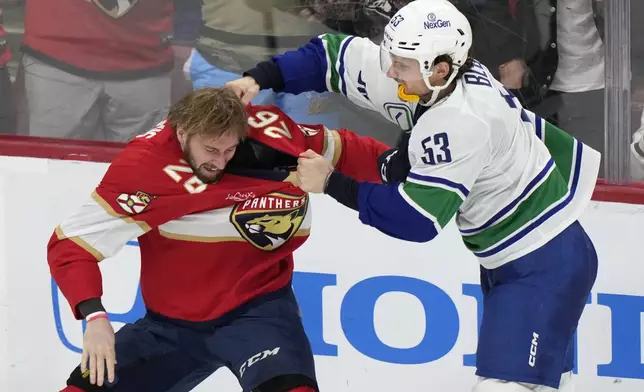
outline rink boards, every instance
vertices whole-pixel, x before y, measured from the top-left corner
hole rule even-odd
[[[478,284],[478,263],[466,250],[452,221],[432,244],[415,244],[391,239],[359,223],[356,214],[324,196],[312,196],[313,224],[311,238],[296,254],[296,272],[293,283],[315,356],[321,391],[468,391],[475,382],[474,367],[481,294]],[[79,362],[83,324],[74,320],[68,306],[50,276],[46,260],[46,244],[55,226],[86,200],[106,169],[107,164],[34,158],[0,157],[0,210],[2,215],[0,258],[0,391],[54,391],[63,386],[68,373]],[[600,260],[599,276],[578,329],[576,383],[580,391],[598,392],[613,391],[638,392],[644,390],[643,324],[644,304],[644,205],[594,201],[581,220],[596,245]],[[137,242],[133,240],[117,256],[100,264],[104,277],[104,300],[116,328],[141,316],[143,309],[138,290],[139,259]],[[223,369],[199,386],[195,391],[240,391],[232,374]]]

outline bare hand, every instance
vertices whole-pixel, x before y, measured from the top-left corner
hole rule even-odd
[[[194,49],[190,46],[178,45],[172,45],[172,48],[174,56],[175,66],[171,73],[171,102],[176,102],[178,101],[193,90],[193,84],[191,79],[190,70],[185,67],[186,63],[191,56]]]
[[[333,167],[327,159],[320,155],[310,149],[300,154],[298,161],[297,174],[297,178],[300,184],[299,187],[306,192],[317,193],[323,193],[327,178],[333,170]]]
[[[527,67],[524,61],[516,59],[508,62],[502,65],[499,69],[500,78],[500,82],[507,88],[512,89],[518,89],[522,88],[524,83],[524,79]]]
[[[107,378],[110,383],[114,383],[116,358],[115,353],[115,336],[114,331],[108,319],[95,319],[87,323],[86,329],[83,339],[83,350],[81,364],[81,373],[85,374],[88,369],[87,364],[89,359],[90,383],[100,386],[104,385],[105,375],[105,370],[107,370]]]
[[[244,105],[248,104],[260,91],[260,87],[255,80],[255,79],[249,76],[248,76],[225,83],[225,87],[232,89],[235,93],[241,100]]]

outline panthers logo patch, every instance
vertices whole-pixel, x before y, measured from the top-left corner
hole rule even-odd
[[[237,204],[233,209],[230,216],[230,220],[240,235],[256,248],[266,251],[271,251],[280,247],[297,233],[306,215],[308,204],[308,195],[293,195],[276,192],[248,200]]]
[[[91,0],[99,9],[112,18],[117,19],[125,15],[137,4],[139,0]]]

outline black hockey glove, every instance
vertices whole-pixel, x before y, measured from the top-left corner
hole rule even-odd
[[[411,168],[408,155],[408,146],[410,133],[404,132],[401,135],[397,142],[398,148],[388,150],[379,156],[378,160],[378,164],[380,168],[381,177],[384,183],[405,182]]]

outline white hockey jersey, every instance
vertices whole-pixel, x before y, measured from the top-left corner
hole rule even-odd
[[[379,70],[379,48],[371,40],[351,36],[326,34],[296,52],[289,52],[275,58],[285,80],[284,91],[295,93],[313,89],[339,92],[360,106],[377,111],[407,131],[412,130],[408,147],[411,170],[405,182],[397,185],[399,197],[433,226],[421,224],[411,211],[390,198],[387,202],[374,192],[372,186],[361,188],[360,203],[383,203],[382,208],[361,207],[360,216],[362,221],[396,237],[413,240],[405,235],[411,229],[396,229],[396,225],[416,226],[438,233],[454,216],[465,244],[478,258],[485,268],[495,268],[520,257],[542,246],[579,218],[588,204],[595,186],[600,162],[600,154],[520,106],[519,102],[479,62],[459,80],[453,93],[435,104],[416,119],[414,115],[418,105],[402,101],[397,97],[397,84]],[[397,210],[396,217],[384,217],[387,208]]]

